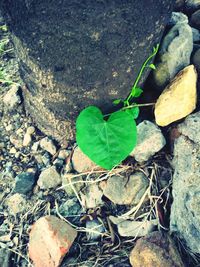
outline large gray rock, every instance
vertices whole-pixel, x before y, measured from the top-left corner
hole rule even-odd
[[[173,202],[171,210],[170,227],[171,231],[176,233],[181,239],[185,240],[186,244],[191,250],[194,253],[200,253],[200,204],[200,156],[200,112],[198,112],[189,116],[178,128],[181,134],[181,136],[176,140],[174,148],[174,156],[173,163],[175,168],[173,180]]]
[[[21,76],[26,84],[23,88],[26,107],[41,130],[58,139],[67,138],[73,138],[75,118],[82,109],[89,105],[97,105],[102,108],[105,113],[112,107],[112,100],[119,98],[126,98],[142,64],[151,52],[153,47],[159,42],[171,12],[174,0],[128,0],[124,1],[118,0],[100,0],[96,1],[74,0],[63,1],[53,0],[17,0],[0,0],[0,6],[9,17],[8,22],[12,35],[20,65]]]
[[[174,15],[171,20],[173,23],[177,22],[171,29],[167,34],[163,40],[158,56],[157,63],[157,67],[153,74],[155,84],[158,88],[162,89],[168,84],[170,80],[172,80],[179,71],[183,69],[190,64],[190,58],[193,48],[193,35],[192,28],[188,25],[187,20],[184,15],[178,15],[181,20],[177,19],[177,13],[175,17]]]

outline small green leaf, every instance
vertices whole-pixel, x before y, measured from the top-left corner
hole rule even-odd
[[[137,98],[135,97],[139,97],[143,92],[143,90],[141,88],[137,87],[133,88],[132,89],[131,96]]]
[[[150,68],[154,70],[156,70],[156,67],[153,63],[149,65],[149,69]]]
[[[121,102],[123,101],[121,99],[117,99],[112,102],[114,103],[112,104],[117,105]]]
[[[130,114],[133,118],[133,119],[137,119],[139,115],[139,110],[140,112],[139,107],[134,107],[130,109],[126,109],[125,111]]]
[[[109,117],[107,121],[104,120],[101,110],[94,106],[89,106],[80,113],[77,119],[76,124],[76,137],[77,143],[82,151],[93,161],[98,165],[106,169],[110,170],[116,165],[117,165],[127,157],[136,145],[137,133],[136,123],[131,115],[126,112],[122,111],[115,112]]]

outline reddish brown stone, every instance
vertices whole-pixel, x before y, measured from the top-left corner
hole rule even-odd
[[[29,255],[32,260],[35,267],[58,267],[61,263],[64,257],[69,250],[73,242],[77,235],[77,231],[70,226],[70,225],[54,216],[45,216],[36,221],[32,228],[30,233],[29,248]]]

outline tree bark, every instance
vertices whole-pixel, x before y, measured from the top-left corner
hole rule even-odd
[[[128,94],[142,64],[146,57],[150,54],[152,49],[160,40],[171,11],[174,0],[51,0],[1,0],[0,7],[4,14],[9,27],[19,62],[20,73],[25,85],[23,89],[26,110],[34,119],[40,129],[58,140],[65,138],[69,140],[74,139],[76,117],[82,109],[89,105],[96,105],[106,112],[112,107],[112,100],[120,98],[124,99]]]

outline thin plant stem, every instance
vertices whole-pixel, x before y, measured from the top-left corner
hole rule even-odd
[[[136,80],[129,95],[125,101],[123,102],[127,103],[125,104],[129,106],[129,103],[131,99],[132,95],[132,93],[137,86],[140,79],[144,71],[144,70],[147,66],[147,65],[152,58],[157,54],[159,48],[159,44],[158,44],[151,55],[149,56],[143,64],[138,75]]]
[[[149,106],[153,106],[156,104],[154,103],[147,103],[145,104],[137,104],[126,106],[117,111],[116,111],[112,113],[106,114],[102,117],[105,117],[110,116],[110,115],[120,111],[125,111],[123,110],[130,109],[136,107],[142,107]]]

